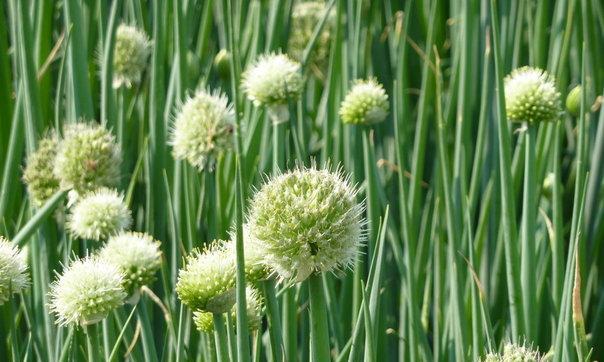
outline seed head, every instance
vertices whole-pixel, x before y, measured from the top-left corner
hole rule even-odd
[[[572,116],[577,117],[579,116],[580,112],[581,103],[582,89],[581,85],[578,85],[572,89],[568,94],[566,100],[566,106],[567,110]]]
[[[100,241],[117,234],[129,227],[132,221],[131,214],[121,195],[116,190],[105,188],[101,188],[80,198],[73,207],[67,221],[67,228],[73,236],[85,239]]]
[[[108,313],[122,305],[127,295],[123,287],[123,278],[117,267],[112,264],[97,258],[88,257],[74,261],[63,272],[51,286],[50,297],[50,308],[56,316],[58,325],[79,324],[83,326],[96,323],[107,317]]]
[[[250,330],[256,330],[261,326],[262,316],[262,299],[259,292],[255,288],[247,287],[246,290],[246,310],[248,326]],[[193,313],[194,322],[198,330],[203,332],[210,333],[214,330],[213,318],[212,313],[203,311],[197,311]],[[232,321],[236,327],[236,305],[234,305],[231,310]]]
[[[312,272],[323,272],[338,271],[350,267],[354,262],[358,247],[364,240],[362,211],[363,207],[356,202],[357,191],[350,181],[339,172],[318,169],[314,167],[307,169],[297,169],[274,177],[264,184],[251,201],[248,223],[252,237],[256,238],[263,246],[266,251],[266,262],[275,270],[282,280],[304,281]]]
[[[243,224],[244,255],[246,280],[253,283],[267,279],[270,273],[270,269],[265,260],[265,250],[263,244],[253,237],[247,224]],[[225,245],[227,249],[232,255],[232,256],[236,261],[236,234],[234,230],[231,233],[231,239]]]
[[[60,184],[60,180],[54,175],[53,169],[56,155],[58,142],[56,135],[52,134],[47,137],[39,141],[38,149],[27,157],[26,165],[23,175],[23,179],[27,187],[27,191],[34,206],[40,206],[54,194],[59,190]]]
[[[8,240],[1,236],[0,237],[0,306],[10,299],[12,294],[18,293],[29,286],[29,278],[27,274],[27,265],[25,252],[21,251]]]
[[[288,46],[289,52],[295,60],[301,61],[303,57],[303,53],[311,39],[315,28],[322,19],[326,10],[326,4],[321,1],[309,1],[307,2],[300,2],[296,4],[292,12],[291,31]],[[331,38],[331,30],[335,24],[335,13],[331,11],[323,28],[311,53],[310,58],[314,63],[321,67],[326,66],[326,61],[329,55],[329,46]]]
[[[527,67],[523,67],[513,71],[505,79],[505,92],[506,112],[509,120],[515,122],[526,122],[531,123],[553,121],[557,119],[561,111],[560,98],[560,94],[556,89],[555,80],[546,72],[537,68]]]
[[[216,159],[221,153],[232,147],[232,135],[234,128],[234,112],[226,97],[219,93],[212,94],[200,89],[193,97],[186,100],[175,119],[171,141],[174,157],[178,159],[185,159],[197,169],[202,170],[207,167],[212,169]]]
[[[243,73],[243,88],[249,100],[253,102],[256,106],[260,106],[264,105],[269,106],[283,105],[292,100],[297,100],[302,92],[303,84],[303,80],[300,70],[300,64],[292,60],[286,54],[266,54],[260,56],[258,60]]]
[[[125,232],[114,236],[110,237],[107,243],[99,252],[99,258],[108,262],[116,266],[124,276],[123,283],[123,287],[130,297],[134,297],[132,301],[137,301],[141,287],[150,284],[154,281],[156,272],[161,267],[161,258],[160,243],[148,234],[135,232]]]
[[[64,139],[59,143],[54,166],[54,174],[60,180],[60,184],[63,189],[72,189],[79,195],[103,186],[111,187],[116,185],[119,177],[119,171],[121,160],[119,148],[113,135],[102,125],[81,123],[67,125],[64,131]]]
[[[538,362],[543,360],[539,356],[538,352],[534,351],[528,347],[519,345],[511,344],[505,345],[503,353],[499,354],[493,353],[488,354],[484,360],[484,362]]]
[[[113,63],[113,87],[118,88],[123,85],[128,88],[140,82],[142,74],[147,64],[147,61],[152,49],[152,43],[144,32],[132,26],[122,24],[117,27],[115,38],[115,45]]]
[[[341,105],[339,113],[344,123],[359,125],[369,125],[383,121],[388,116],[389,108],[388,97],[382,85],[372,78],[365,80],[357,80],[345,98]]]
[[[200,310],[215,313],[224,313],[230,310],[235,302],[235,290],[236,266],[232,256],[225,247],[223,241],[217,240],[200,251],[196,249],[188,256],[184,268],[180,270],[176,287],[176,292],[183,303],[193,310]]]

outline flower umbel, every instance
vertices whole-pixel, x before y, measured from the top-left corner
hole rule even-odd
[[[108,313],[122,305],[127,295],[122,286],[123,278],[117,267],[110,263],[96,258],[88,258],[77,260],[71,263],[51,286],[50,297],[50,308],[57,318],[57,324],[62,325],[74,324],[87,325],[97,323],[106,317]]]
[[[255,330],[260,327],[262,318],[262,299],[259,292],[255,288],[247,287],[246,290],[246,312],[249,330]],[[210,333],[214,330],[213,317],[211,312],[197,311],[193,313],[194,322],[198,330],[203,332]],[[236,305],[234,305],[231,310],[232,321],[236,327]]]
[[[118,88],[123,85],[129,88],[140,82],[142,74],[147,64],[147,61],[152,49],[152,43],[144,32],[132,26],[122,24],[116,29],[115,42],[115,46],[113,58],[113,87]]]
[[[226,249],[223,241],[217,240],[201,250],[194,250],[187,258],[184,268],[180,270],[176,287],[176,292],[183,303],[193,310],[200,310],[215,313],[224,313],[230,310],[235,302],[235,289],[236,267],[233,257]]]
[[[58,141],[56,135],[52,134],[47,137],[40,140],[36,151],[28,156],[25,168],[23,174],[23,179],[27,187],[28,193],[32,202],[36,206],[40,206],[56,192],[60,189],[60,181],[56,176],[53,171],[54,164],[57,151]]]
[[[249,225],[245,224],[243,226],[244,255],[246,280],[253,283],[259,281],[267,279],[270,273],[270,269],[265,260],[265,252],[264,245],[254,238],[249,229]],[[227,249],[232,255],[233,258],[236,258],[236,233],[233,229],[231,233],[231,239],[225,245]]]
[[[213,94],[199,89],[193,97],[186,100],[175,119],[171,142],[175,159],[185,159],[197,169],[202,170],[207,167],[212,168],[216,158],[223,152],[232,147],[232,135],[234,128],[234,112],[225,95],[218,93]]]
[[[133,302],[137,299],[139,290],[142,286],[147,285],[153,282],[155,278],[155,274],[161,265],[161,258],[160,243],[148,234],[135,232],[124,232],[109,238],[108,242],[104,246],[99,253],[99,258],[108,262],[116,266],[124,276],[123,283],[124,288],[130,297],[134,297]]]
[[[509,120],[515,122],[524,122],[533,123],[538,122],[553,121],[557,119],[561,111],[560,98],[560,93],[556,90],[555,79],[546,72],[538,68],[526,67],[522,67],[515,70],[505,78],[505,92],[506,112]]]
[[[270,106],[286,104],[290,100],[298,100],[303,86],[303,80],[300,70],[300,64],[292,60],[286,54],[269,54],[265,55],[261,55],[257,61],[243,73],[243,88],[249,100],[257,106],[265,105]]]
[[[107,238],[120,232],[129,227],[132,221],[131,214],[121,195],[116,190],[105,188],[101,188],[82,197],[73,207],[67,221],[67,227],[71,234],[77,237],[99,241]]]
[[[82,194],[103,186],[111,187],[117,185],[121,160],[119,148],[114,137],[104,126],[91,123],[77,123],[65,126],[63,139],[59,144],[54,165],[55,176],[60,180],[61,187],[65,189],[74,189],[78,194]]]
[[[504,346],[504,350],[502,354],[490,353],[485,357],[484,362],[537,362],[541,361],[538,352],[534,351],[528,347],[520,345],[512,344],[508,344]]]
[[[1,236],[0,237],[0,305],[2,305],[7,301],[8,301],[12,294],[18,293],[29,286],[29,278],[27,274],[27,270],[26,255],[15,246],[8,240]]]
[[[300,2],[295,5],[292,14],[291,34],[288,45],[289,52],[295,60],[301,61],[303,57],[303,53],[312,37],[316,26],[322,19],[326,10],[326,4],[321,1],[309,1],[307,2]],[[329,54],[329,45],[331,38],[331,29],[334,25],[335,21],[335,14],[332,10],[327,18],[327,22],[319,34],[314,48],[311,54],[310,59],[316,64],[321,66],[326,65],[326,61]]]
[[[365,80],[357,80],[350,91],[349,91],[341,105],[339,113],[344,123],[359,125],[368,125],[381,122],[387,117],[389,110],[389,106],[388,97],[382,85],[372,78]]]
[[[306,169],[298,169],[276,176],[263,185],[251,201],[248,223],[252,236],[262,244],[266,251],[266,262],[277,272],[281,279],[303,281],[313,272],[324,272],[337,271],[350,267],[354,262],[359,244],[363,244],[365,236],[362,229],[365,222],[361,215],[364,208],[356,202],[357,191],[348,178],[339,173],[313,167]]]

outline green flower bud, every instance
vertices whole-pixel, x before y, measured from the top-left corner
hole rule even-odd
[[[581,85],[578,85],[572,89],[568,94],[566,100],[566,106],[567,110],[572,116],[577,117],[580,115],[582,89]]]
[[[55,175],[53,170],[58,144],[58,138],[53,134],[39,141],[38,149],[27,157],[26,166],[23,173],[23,179],[27,187],[27,190],[33,205],[38,207],[42,205],[55,193],[59,190],[60,185],[60,181]]]
[[[4,304],[12,295],[20,292],[29,286],[29,278],[27,274],[27,269],[26,254],[15,246],[8,240],[1,236],[0,237],[0,306]]]
[[[128,88],[140,82],[142,74],[147,65],[148,58],[152,50],[152,43],[144,32],[132,26],[122,24],[116,29],[114,54],[113,61],[113,87],[118,88],[123,85]]]
[[[152,283],[155,279],[155,275],[161,264],[161,258],[160,243],[148,234],[135,232],[126,232],[110,237],[107,243],[99,252],[99,258],[108,262],[116,266],[124,276],[123,285],[133,305],[138,301],[139,291],[141,287]]]
[[[274,177],[262,186],[251,201],[248,223],[251,235],[261,243],[266,251],[265,261],[284,280],[304,281],[312,272],[333,272],[348,268],[354,263],[358,248],[364,241],[363,226],[365,222],[362,217],[363,207],[356,202],[357,191],[348,178],[337,172],[313,168],[298,169]]]
[[[262,300],[258,291],[251,287],[246,287],[246,311],[248,326],[251,331],[260,328],[262,319]],[[197,311],[193,313],[194,322],[198,330],[203,332],[210,333],[214,330],[213,318],[212,313],[203,311]],[[234,305],[230,311],[234,327],[236,327],[236,305]]]
[[[292,12],[291,28],[288,46],[289,52],[295,60],[301,61],[305,50],[313,35],[315,28],[322,19],[326,10],[326,4],[321,1],[311,1],[307,2],[300,2],[296,4]],[[327,66],[327,59],[329,55],[329,46],[331,38],[331,31],[335,24],[335,12],[332,10],[328,16],[327,21],[319,35],[310,56],[310,60],[321,67]]]
[[[352,88],[346,96],[341,105],[339,113],[344,123],[358,125],[369,125],[381,122],[387,117],[389,110],[389,106],[388,97],[382,85],[372,78],[365,80],[356,80]]]
[[[230,72],[231,54],[225,49],[221,49],[216,55],[214,59],[214,67],[219,76],[225,79],[230,78]]]
[[[180,270],[176,287],[176,291],[181,302],[193,310],[200,310],[212,313],[224,313],[230,310],[235,302],[236,297],[235,292],[236,264],[232,256],[224,246],[223,241],[217,240],[200,251],[194,250],[187,258],[184,268]]]
[[[117,267],[110,263],[91,257],[72,262],[51,286],[50,297],[50,309],[56,316],[58,325],[79,324],[83,326],[96,323],[102,320],[113,310],[121,306],[127,295],[123,288],[123,278]]]
[[[534,351],[527,347],[513,344],[505,345],[503,353],[499,354],[495,353],[491,353],[487,355],[483,361],[486,362],[537,362],[541,361],[538,352]]]
[[[555,121],[558,117],[561,111],[560,98],[560,94],[556,89],[555,80],[546,72],[537,68],[527,67],[523,67],[515,70],[505,78],[505,93],[506,111],[508,119],[513,122],[526,122],[531,123],[551,121]]]
[[[104,186],[109,187],[114,186],[118,183],[121,158],[119,149],[114,137],[104,126],[91,123],[78,123],[65,126],[64,138],[59,144],[54,165],[54,174],[58,178],[63,189],[73,189],[77,194],[82,194]]]
[[[244,255],[246,280],[253,283],[267,279],[270,273],[270,269],[265,260],[265,251],[262,243],[255,239],[251,233],[247,224],[243,224]],[[234,230],[231,233],[231,240],[226,243],[226,247],[236,261],[236,234]]]
[[[67,228],[73,236],[85,239],[100,241],[117,234],[129,227],[132,221],[131,214],[121,195],[117,191],[106,188],[102,188],[98,190],[90,193],[79,199],[73,207],[67,221]]]
[[[300,70],[300,64],[292,60],[286,54],[264,54],[243,73],[243,88],[249,100],[253,102],[256,106],[268,106],[285,105],[291,100],[297,100],[302,92],[303,84],[303,80]]]
[[[216,158],[222,153],[232,147],[233,141],[232,135],[234,128],[234,112],[225,95],[218,93],[211,94],[203,90],[198,90],[193,98],[188,98],[182,106],[178,115],[176,116],[172,133],[171,145],[173,146],[173,154],[176,159],[185,159],[193,166],[200,170],[207,168],[213,169]]]

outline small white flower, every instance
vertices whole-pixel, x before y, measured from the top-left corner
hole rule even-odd
[[[0,305],[9,300],[12,294],[18,293],[29,286],[29,278],[27,274],[27,265],[25,252],[21,251],[8,240],[1,236],[0,237]]]
[[[152,49],[152,43],[146,34],[135,27],[122,24],[116,29],[114,54],[113,61],[113,87],[118,88],[123,85],[129,88],[140,82],[142,74],[147,64],[147,61]]]
[[[67,227],[73,236],[85,239],[89,239],[98,241],[103,240],[128,228],[132,221],[131,214],[121,195],[116,191],[105,187],[81,197],[73,207],[67,221]]]
[[[58,325],[78,324],[87,325],[97,323],[106,317],[108,313],[122,305],[127,295],[122,286],[123,278],[117,267],[110,263],[91,257],[72,262],[51,286],[50,297],[50,309],[56,316]]]
[[[198,90],[194,96],[186,100],[175,119],[172,134],[171,144],[173,148],[174,157],[178,159],[185,159],[197,169],[202,170],[207,167],[212,168],[216,158],[223,152],[232,147],[232,135],[234,128],[234,112],[225,95],[218,93],[212,94],[203,90]]]
[[[270,54],[266,55],[261,55],[258,60],[243,73],[243,88],[249,100],[253,102],[256,106],[260,106],[264,105],[269,106],[286,104],[290,100],[297,100],[301,93],[303,85],[303,80],[300,70],[300,64],[290,59],[287,55],[281,54]]]

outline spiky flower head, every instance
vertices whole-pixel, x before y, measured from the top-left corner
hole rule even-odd
[[[85,195],[78,200],[72,208],[67,221],[67,228],[73,236],[85,239],[100,241],[118,233],[128,228],[132,222],[131,213],[124,201],[123,196],[115,190],[106,188],[101,188]]]
[[[60,182],[53,171],[56,154],[57,152],[58,140],[55,134],[51,134],[39,141],[37,150],[27,157],[26,166],[23,173],[23,179],[27,187],[27,191],[34,206],[40,206],[60,189]]]
[[[140,82],[142,74],[147,64],[148,58],[151,53],[152,47],[152,43],[147,35],[142,31],[133,26],[122,24],[116,29],[115,40],[115,46],[113,58],[113,87],[118,88],[123,85],[128,88]]]
[[[566,107],[568,112],[574,117],[578,117],[580,113],[581,103],[582,89],[581,85],[578,85],[572,89],[568,94],[566,100]]]
[[[148,234],[136,232],[124,232],[109,238],[108,242],[104,246],[99,253],[99,258],[108,262],[116,266],[124,276],[123,284],[124,288],[134,303],[138,300],[139,291],[142,286],[148,285],[154,281],[156,272],[161,267],[161,258],[160,243]]]
[[[338,271],[350,267],[354,262],[358,247],[364,240],[362,211],[363,207],[356,202],[357,191],[348,178],[340,173],[314,167],[305,169],[300,168],[274,177],[264,184],[251,201],[248,223],[252,236],[261,243],[266,251],[266,262],[275,270],[282,280],[304,281],[312,272],[323,272]]]
[[[505,78],[505,92],[506,112],[509,120],[515,122],[526,122],[531,123],[551,121],[555,121],[561,112],[560,97],[560,93],[556,90],[555,79],[546,72],[537,68],[524,66],[515,70]]]
[[[176,287],[176,292],[183,303],[193,310],[200,310],[215,313],[224,313],[230,310],[235,302],[235,288],[236,268],[235,261],[224,245],[224,241],[217,240],[200,250],[195,250],[188,256],[184,267],[180,270]]]
[[[113,135],[102,125],[91,123],[76,123],[67,125],[64,130],[64,138],[59,144],[54,165],[54,174],[58,178],[63,189],[72,189],[79,195],[103,186],[111,187],[116,185],[119,178],[119,172],[121,160],[120,151]]]
[[[250,330],[256,330],[261,326],[262,316],[262,299],[259,292],[254,287],[246,287],[246,311],[248,326]],[[212,313],[203,311],[197,311],[193,313],[194,322],[198,330],[203,332],[210,333],[214,330],[213,318]],[[236,327],[236,305],[234,305],[230,311],[234,327]]]
[[[306,2],[298,2],[295,6],[292,12],[292,16],[291,29],[288,46],[289,52],[295,60],[301,61],[303,57],[303,53],[311,39],[316,26],[323,18],[327,9],[325,2],[321,1],[310,1]],[[329,54],[329,45],[331,38],[331,31],[335,22],[335,14],[332,10],[327,17],[327,21],[322,30],[319,34],[316,43],[310,56],[311,61],[321,67],[326,65],[326,61]]]
[[[20,250],[4,237],[0,236],[0,305],[9,300],[12,294],[17,293],[29,286],[29,278],[27,274],[27,267],[26,256],[24,252]]]
[[[539,357],[539,353],[526,346],[513,344],[506,344],[504,347],[503,353],[491,353],[487,355],[483,361],[486,362],[539,362],[543,360]]]
[[[339,113],[344,123],[359,125],[369,125],[381,122],[387,117],[389,110],[389,106],[388,97],[382,85],[373,78],[366,80],[356,80],[353,86],[346,96],[341,105]]]
[[[106,261],[91,257],[73,261],[51,286],[50,297],[50,308],[56,316],[58,325],[79,324],[83,326],[96,323],[102,320],[113,310],[122,305],[127,295],[123,287],[123,277],[116,266]]]
[[[273,106],[286,104],[291,100],[297,100],[301,93],[303,86],[303,80],[300,70],[300,64],[294,61],[284,54],[275,54],[274,53],[261,55],[243,74],[243,88],[249,100],[253,102],[256,106]]]
[[[246,280],[253,283],[267,279],[270,273],[270,268],[265,261],[265,251],[263,243],[261,243],[251,234],[248,224],[243,224],[243,234],[244,256]],[[233,229],[231,233],[231,238],[225,245],[228,251],[236,258],[236,233]]]
[[[218,155],[232,147],[232,134],[234,127],[234,112],[225,95],[218,93],[210,93],[204,90],[198,90],[194,96],[186,100],[175,119],[171,142],[175,159],[185,159],[192,165],[201,171],[208,166],[211,170]]]

